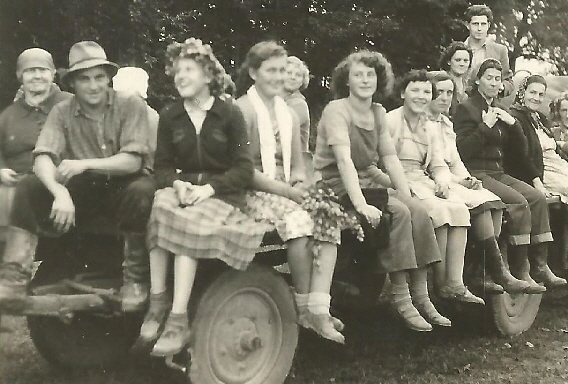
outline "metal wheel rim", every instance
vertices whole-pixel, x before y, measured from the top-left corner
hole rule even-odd
[[[206,344],[207,367],[220,382],[228,384],[238,384],[256,382],[265,378],[272,369],[277,359],[281,348],[284,329],[278,307],[270,295],[261,289],[254,287],[248,287],[238,290],[224,300],[218,307],[212,317]],[[253,340],[255,333],[261,339],[261,347],[252,346],[252,351],[243,350],[241,343],[247,344],[251,339],[251,333]]]

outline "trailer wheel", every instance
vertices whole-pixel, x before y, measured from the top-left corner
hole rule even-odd
[[[494,324],[499,333],[506,336],[513,336],[518,335],[528,330],[534,322],[539,309],[542,298],[542,294],[518,294],[512,295],[505,293],[500,295],[492,295],[490,301]]]
[[[98,366],[107,366],[116,364],[124,359],[137,338],[143,317],[143,313],[128,315],[104,315],[89,313],[78,313],[67,323],[56,317],[44,316],[28,316],[27,323],[31,338],[39,353],[49,362],[54,365],[70,368],[78,368]],[[59,264],[55,265],[49,261],[45,261],[40,264],[32,282],[31,287],[54,283],[54,270],[60,271],[57,279],[65,277],[65,267]],[[120,278],[115,282],[120,285]]]
[[[531,327],[535,320],[539,309],[542,298],[542,294],[511,294],[505,293],[503,294],[490,296],[490,303],[492,319],[495,327],[498,332],[505,336],[516,336],[526,331]],[[505,260],[508,254],[508,245],[502,238],[499,245]]]
[[[245,271],[227,270],[220,274],[206,290],[199,301],[192,326],[192,337],[189,348],[191,359],[189,372],[192,384],[215,384],[220,383],[240,384],[283,383],[290,371],[298,340],[298,327],[296,321],[296,312],[290,288],[282,278],[270,268],[253,264]]]

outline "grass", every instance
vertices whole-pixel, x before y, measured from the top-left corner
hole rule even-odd
[[[381,312],[343,315],[348,327],[345,331],[348,344],[344,347],[321,340],[306,331],[302,333],[294,365],[286,384],[318,384],[323,383],[352,384],[395,384],[410,383],[419,384],[434,383],[445,384],[464,383],[557,384],[568,383],[568,308],[563,295],[555,297],[546,296],[534,326],[523,335],[512,338],[502,338],[491,332],[487,325],[479,322],[479,316],[465,312],[454,318],[454,327],[421,334],[406,330],[394,319]],[[31,342],[23,319],[6,317],[3,324],[12,332],[0,334],[0,383],[4,384],[96,384],[100,383],[117,384],[166,384],[183,382],[183,377],[165,367],[161,361],[152,359],[143,351],[135,349],[120,366],[111,370],[59,370],[50,366],[38,355]]]

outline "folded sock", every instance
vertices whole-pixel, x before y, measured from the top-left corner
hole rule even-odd
[[[299,310],[307,307],[308,306],[309,294],[302,294],[294,293],[294,297],[297,309]]]
[[[395,303],[408,299],[410,299],[410,295],[409,288],[407,284],[398,285],[393,283],[391,286],[390,297],[390,299],[391,303]]]
[[[313,293],[309,293],[308,304],[308,310],[312,313],[317,315],[324,314],[329,314],[330,305],[331,297],[328,293],[315,292],[311,292]]]

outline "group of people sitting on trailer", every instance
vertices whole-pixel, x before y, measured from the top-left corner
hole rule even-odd
[[[439,313],[429,297],[427,271],[433,269],[435,293],[444,300],[485,304],[464,285],[463,272],[467,237],[485,253],[486,279],[481,272],[476,284],[490,291],[538,294],[551,287],[565,285],[567,281],[554,275],[547,264],[547,248],[552,239],[546,197],[553,193],[568,203],[568,164],[562,157],[567,147],[568,97],[565,93],[551,104],[552,123],[540,112],[547,85],[543,76],[529,76],[519,88],[511,110],[500,104],[499,93],[512,91],[506,55],[498,58],[505,47],[485,39],[493,16],[486,6],[473,6],[469,11],[470,38],[464,43],[454,43],[444,52],[440,71],[411,70],[396,84],[403,106],[388,112],[376,101],[385,99],[395,86],[391,65],[381,53],[361,49],[339,62],[331,76],[332,101],[325,107],[318,124],[313,165],[308,152],[310,113],[301,92],[309,83],[308,67],[276,42],[262,42],[252,46],[237,74],[234,99],[225,94],[230,78],[209,47],[194,37],[167,47],[167,70],[179,94],[178,100],[161,111],[157,125],[155,112],[144,102],[148,76],[138,70],[119,70],[95,41],[75,43],[69,52],[69,68],[62,79],[75,94],[64,93],[54,83],[55,68],[50,53],[38,48],[27,49],[18,57],[17,76],[23,86],[16,100],[0,116],[0,176],[3,200],[13,201],[11,210],[0,217],[9,228],[0,273],[0,305],[10,305],[25,300],[39,234],[61,235],[101,214],[116,224],[124,237],[123,285],[120,294],[123,312],[148,309],[139,336],[153,345],[153,354],[163,356],[178,353],[188,342],[190,333],[187,310],[200,259],[219,259],[234,269],[246,270],[267,231],[276,230],[286,246],[299,324],[335,342],[344,343],[342,322],[330,314],[330,291],[341,227],[320,244],[316,263],[310,241],[319,224],[302,205],[311,187],[305,168],[315,168],[318,188],[330,188],[366,225],[364,241],[372,241],[388,213],[388,248],[376,251],[376,273],[387,273],[391,282],[388,299],[406,326],[416,331],[430,331],[435,326],[451,327],[451,321]],[[505,213],[508,220],[509,257],[507,266],[497,243]],[[139,81],[146,82],[138,94],[113,90],[109,84],[114,75],[114,87],[132,88]],[[173,292],[169,292],[167,273],[171,262],[174,270]]]

